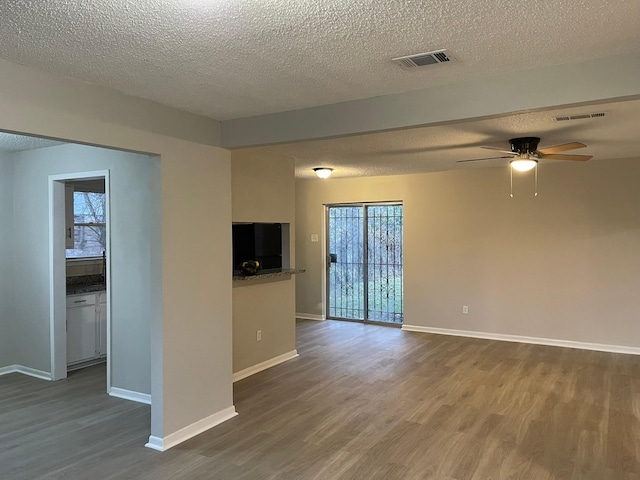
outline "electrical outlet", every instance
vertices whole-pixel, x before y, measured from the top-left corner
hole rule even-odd
[[[257,330],[256,336],[256,340],[261,342],[262,334],[261,330]]]
[[[313,243],[317,243],[319,240],[318,234],[311,234],[311,242]]]
[[[469,307],[467,305],[463,305],[462,309],[462,313],[466,315],[467,314],[469,314]]]

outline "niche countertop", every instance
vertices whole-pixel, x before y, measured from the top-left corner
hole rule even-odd
[[[238,282],[247,281],[258,279],[264,279],[288,276],[295,274],[304,273],[306,269],[302,269],[296,268],[290,269],[284,268],[286,269],[268,269],[259,271],[256,275],[243,275],[238,271],[234,271],[233,280],[234,282]]]

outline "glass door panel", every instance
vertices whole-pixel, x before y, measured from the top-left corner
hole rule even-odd
[[[403,270],[402,237],[403,227],[402,204],[358,204],[329,206],[327,210],[327,285],[328,317],[332,318],[401,324],[403,320]]]
[[[403,224],[402,205],[371,205],[366,207],[367,231],[367,270],[368,276],[367,295],[367,319],[372,321],[399,324],[403,323],[403,259],[402,242]]]
[[[364,222],[362,206],[333,206],[328,208],[328,300],[328,317],[361,320],[365,320],[364,301],[364,252],[363,229]]]

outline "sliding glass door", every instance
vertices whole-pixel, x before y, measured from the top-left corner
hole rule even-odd
[[[403,261],[402,246],[403,224],[402,205],[395,203],[363,204],[333,205],[327,207],[327,309],[329,318],[396,324],[403,324]]]

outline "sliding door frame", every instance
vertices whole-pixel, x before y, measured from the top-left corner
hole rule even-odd
[[[369,295],[368,280],[368,207],[373,206],[404,206],[402,200],[397,201],[363,202],[340,203],[324,204],[324,211],[325,220],[324,225],[325,232],[324,239],[323,257],[325,273],[324,274],[324,294],[325,298],[323,308],[325,312],[324,317],[327,319],[388,326],[401,328],[402,324],[381,321],[377,321],[368,319],[368,300]],[[329,278],[331,265],[330,258],[330,240],[329,209],[333,207],[361,207],[363,210],[363,223],[362,227],[363,231],[363,283],[364,287],[363,298],[363,319],[356,319],[330,316],[330,287],[331,283]],[[402,248],[404,251],[404,233],[403,231]],[[404,305],[404,287],[403,289],[402,300]]]

